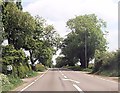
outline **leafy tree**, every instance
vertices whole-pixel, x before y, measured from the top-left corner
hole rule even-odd
[[[65,57],[61,57],[59,55],[56,59],[56,67],[58,67],[59,68],[67,65],[67,61],[66,63],[67,59]]]
[[[86,68],[84,67],[88,67],[89,61],[94,58],[95,52],[97,50],[101,51],[105,51],[106,47],[106,39],[104,37],[104,33],[103,31],[106,26],[105,22],[101,19],[98,19],[96,15],[92,14],[88,15],[76,16],[76,18],[71,19],[67,21],[67,27],[73,32],[71,32],[68,34],[66,39],[64,40],[62,50],[63,54],[69,59],[70,57],[73,62],[74,58],[75,60],[78,59],[77,62],[79,59],[81,63],[81,67]],[[86,57],[85,54],[85,50],[86,52]],[[87,64],[86,62],[87,60]]]
[[[5,74],[7,74],[7,65],[12,65],[13,68],[12,73],[14,76],[18,76],[23,77],[24,76],[25,78],[25,73],[27,73],[27,71],[29,71],[31,69],[28,63],[28,59],[25,55],[25,54],[22,49],[18,50],[14,49],[13,45],[8,45],[4,47],[3,46],[2,57],[2,72]],[[21,75],[21,71],[25,72],[23,73]]]
[[[23,48],[27,50],[29,50],[31,63],[32,63],[32,67],[35,71],[35,63],[37,60],[41,63],[47,66],[51,66],[52,62],[51,64],[52,60],[52,57],[55,52],[54,46],[55,47],[57,47],[59,45],[60,39],[59,35],[57,34],[52,25],[46,25],[45,20],[42,18],[38,16],[36,16],[35,19],[35,29],[33,34],[32,32],[32,36],[27,37],[26,42],[26,43]]]
[[[21,0],[17,0],[16,3],[16,7],[17,5],[18,9],[22,10],[23,9],[21,4]]]
[[[30,14],[26,12],[22,12],[22,11],[18,9],[14,3],[9,3],[9,5],[8,3],[4,9],[4,16],[3,14],[4,20],[3,18],[4,29],[6,33],[6,38],[7,36],[8,42],[9,44],[13,44],[15,48],[16,49],[20,49],[25,44],[25,40],[27,36],[32,35],[33,32],[35,28],[35,22],[33,18]]]
[[[17,0],[16,4],[13,2],[4,2],[2,13],[3,13],[2,20],[4,28],[6,35],[5,33],[7,40],[8,38],[8,42],[11,46],[12,44],[16,50],[20,50],[22,48],[29,51],[30,55],[30,59],[32,64],[32,68],[35,70],[34,66],[36,61],[38,60],[41,61],[41,58],[45,58],[44,59],[42,63],[49,66],[52,64],[52,57],[55,53],[58,48],[61,39],[59,35],[59,34],[56,33],[56,31],[54,31],[54,27],[52,25],[48,25],[46,24],[44,19],[38,16],[35,17],[35,18],[30,15],[29,13],[21,11],[22,9],[21,2],[18,2]]]

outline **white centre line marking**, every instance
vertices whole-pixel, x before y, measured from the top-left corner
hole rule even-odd
[[[64,78],[67,78],[67,76],[64,76]]]
[[[70,79],[61,79],[67,81],[71,81],[76,83],[80,83],[80,82]]]
[[[79,93],[85,93],[75,84],[72,85],[77,89],[78,92],[79,90]]]
[[[58,72],[63,73],[61,71]]]

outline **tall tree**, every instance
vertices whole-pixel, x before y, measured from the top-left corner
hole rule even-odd
[[[30,35],[32,35],[32,34],[35,29],[35,23],[34,19],[29,13],[25,12],[23,12],[17,8],[15,4],[12,2],[8,4],[4,9],[4,16],[3,14],[4,18],[3,21],[4,27],[5,33],[6,31],[6,36],[8,40],[8,43],[14,45],[15,49],[19,49],[24,45],[26,37]]]
[[[26,44],[24,45],[24,49],[28,50],[30,54],[30,59],[32,64],[32,68],[35,69],[35,63],[37,60],[41,63],[47,66],[49,66],[53,63],[51,63],[52,61],[52,57],[55,52],[54,46],[55,47],[57,47],[59,45],[60,39],[59,35],[55,32],[57,31],[54,31],[54,27],[50,25],[46,25],[45,21],[46,22],[43,18],[42,18],[38,16],[35,19],[35,29],[33,34],[32,32],[32,36],[29,36],[26,40]]]
[[[35,62],[38,60],[42,60],[41,59],[44,55],[44,59],[42,63],[43,63],[50,66],[52,61],[52,57],[58,47],[60,42],[60,38],[59,34],[56,33],[56,31],[54,31],[54,27],[52,25],[48,25],[46,24],[44,19],[43,19],[38,16],[34,18],[29,13],[21,11],[20,5],[21,7],[21,2],[16,2],[16,4],[13,2],[8,2],[10,3],[5,3],[3,11],[3,17],[2,21],[3,21],[4,28],[6,35],[7,40],[8,38],[8,43],[14,46],[15,49],[18,50],[21,48],[25,48],[24,49],[29,51],[30,55],[30,59],[32,64],[32,68],[34,69]],[[17,3],[17,7],[16,5]]]
[[[67,58],[72,58],[72,60],[77,59],[79,59],[81,63],[81,66],[84,68],[88,67],[88,64],[90,60],[94,58],[95,52],[97,50],[101,51],[105,51],[106,49],[106,39],[104,37],[104,33],[103,31],[106,26],[106,24],[102,19],[98,19],[96,15],[95,14],[92,14],[88,15],[76,16],[76,18],[71,19],[67,21],[67,27],[73,32],[71,32],[68,34],[66,39],[64,40],[63,45],[64,47],[62,48],[63,52],[63,54],[67,55],[69,57]]]

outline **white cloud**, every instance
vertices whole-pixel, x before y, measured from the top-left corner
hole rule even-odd
[[[109,31],[109,35],[107,37],[109,44],[110,49],[108,50],[112,50],[117,49],[118,45],[118,12],[117,0],[37,0],[33,2],[28,4],[27,6],[24,6],[24,11],[26,11],[30,12],[33,16],[38,15],[39,15],[48,20],[48,23],[52,23],[55,27],[56,29],[61,35],[62,36],[66,35],[67,32],[66,31],[67,29],[65,28],[66,24],[66,21],[71,18],[75,17],[75,15],[88,14],[94,13],[100,18],[101,18],[106,21],[108,26],[107,30]]]
[[[109,44],[108,45],[109,49],[107,50],[112,51],[118,49],[118,33],[117,29],[111,29],[109,32],[108,36],[107,34],[107,40]]]

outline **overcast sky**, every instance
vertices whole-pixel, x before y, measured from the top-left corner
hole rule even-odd
[[[77,15],[91,14],[94,13],[99,17],[97,18],[102,18],[103,20],[107,22],[107,29],[105,29],[109,32],[107,36],[109,51],[112,51],[117,49],[118,47],[118,1],[120,0],[22,0],[23,7],[24,11],[28,11],[32,16],[38,15],[46,19],[48,23],[53,24],[56,30],[60,35],[64,37],[68,32],[67,28],[65,27],[66,25],[66,21],[71,18],[73,18]]]

